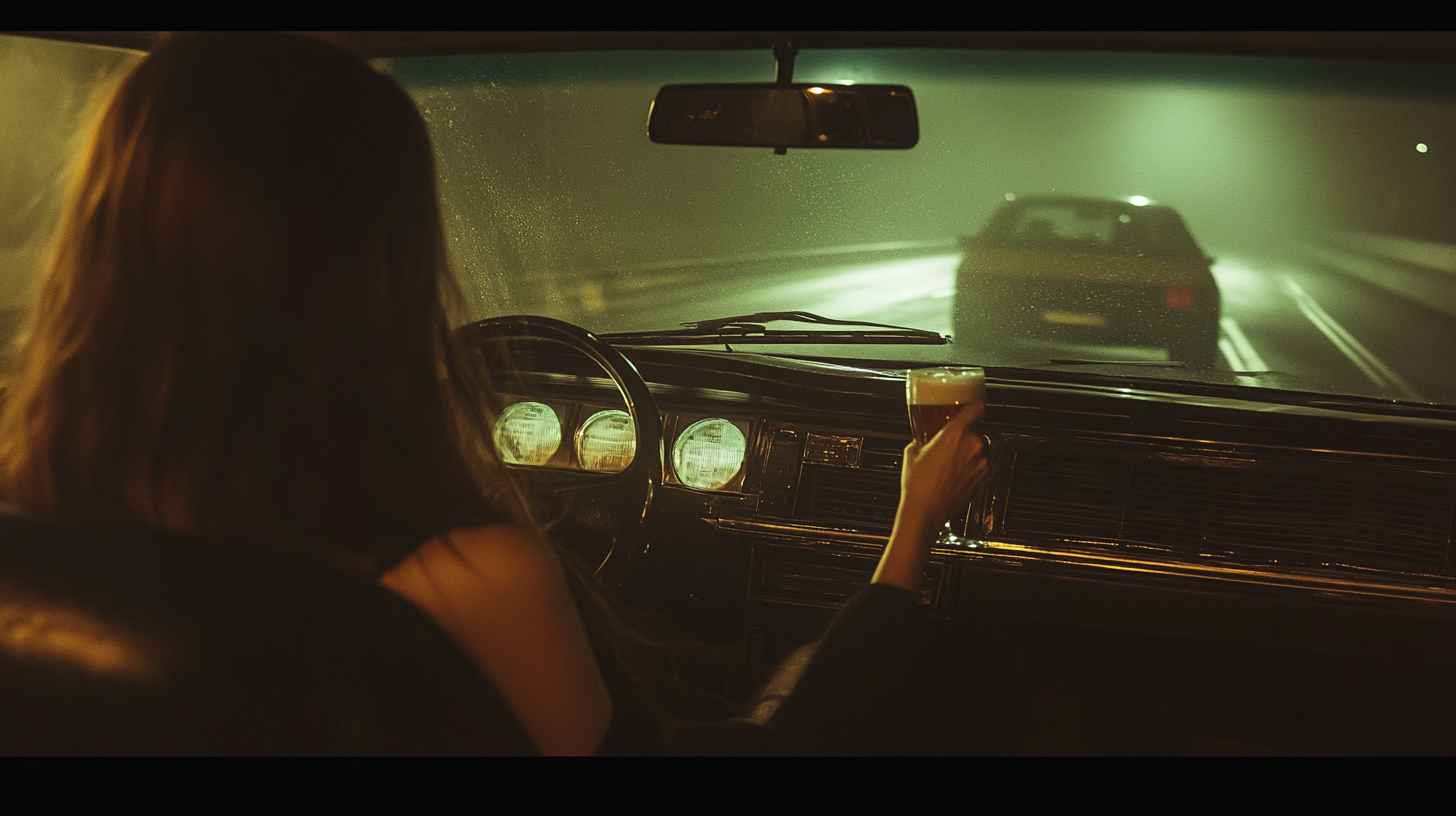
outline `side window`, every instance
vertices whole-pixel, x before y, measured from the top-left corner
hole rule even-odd
[[[8,343],[26,313],[33,293],[33,283],[47,252],[71,178],[71,170],[107,91],[142,55],[120,49],[0,35],[0,342]]]

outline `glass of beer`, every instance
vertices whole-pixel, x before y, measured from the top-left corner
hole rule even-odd
[[[926,444],[943,428],[946,423],[968,404],[985,404],[985,370],[978,367],[936,367],[910,370],[907,376],[907,404],[912,432],[919,444]],[[975,546],[973,542],[956,536],[948,520],[936,543],[942,546]]]
[[[910,370],[907,377],[907,402],[912,431],[920,444],[926,444],[964,406],[970,404],[984,404],[985,392],[985,371],[978,367],[938,367]]]

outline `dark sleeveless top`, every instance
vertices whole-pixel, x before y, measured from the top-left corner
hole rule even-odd
[[[628,690],[609,687],[614,696],[614,717],[599,754],[817,755],[885,753],[900,744],[904,727],[897,711],[914,702],[910,675],[925,638],[927,617],[913,593],[890,585],[872,584],[851,598],[836,614],[795,688],[766,725],[737,720],[724,722],[675,722],[660,725],[650,719],[648,706]]]
[[[729,755],[871,754],[884,752],[900,729],[894,711],[908,697],[908,674],[923,640],[926,616],[912,592],[885,584],[871,584],[845,603],[828,626],[818,648],[792,692],[766,726],[738,720],[723,722],[660,722],[641,693],[605,648],[593,649],[613,704],[613,717],[597,753],[601,755],[649,756],[679,753]]]

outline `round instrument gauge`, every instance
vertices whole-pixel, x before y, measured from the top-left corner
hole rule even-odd
[[[744,461],[746,450],[746,436],[732,423],[723,419],[704,419],[692,424],[677,439],[673,447],[673,466],[678,479],[684,484],[697,489],[711,490],[722,488],[736,476]]]
[[[602,410],[589,417],[576,432],[575,444],[578,461],[584,470],[601,472],[622,472],[632,463],[636,447],[636,434],[631,415],[622,410]]]
[[[504,461],[511,464],[540,466],[546,464],[553,456],[561,443],[561,424],[553,408],[538,402],[518,402],[505,409],[496,423],[493,436],[496,448]]]

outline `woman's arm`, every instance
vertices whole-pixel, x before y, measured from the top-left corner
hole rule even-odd
[[[758,737],[758,742],[739,741],[770,751],[855,754],[905,750],[906,714],[924,692],[914,673],[921,653],[925,614],[919,603],[925,567],[937,534],[951,514],[963,508],[987,477],[988,467],[983,442],[973,425],[984,413],[980,405],[965,408],[928,443],[907,445],[902,473],[902,493],[894,527],[870,587],[850,599],[835,617],[793,691],[773,715],[766,734],[744,731],[744,737]]]
[[[919,594],[930,549],[938,532],[954,512],[962,508],[985,480],[989,469],[982,438],[972,427],[984,414],[984,405],[974,404],[965,407],[933,438],[923,446],[913,441],[905,448],[900,502],[891,535],[871,582],[889,584]]]
[[[558,559],[550,549],[527,532],[507,525],[454,530],[431,540],[380,580],[382,584],[424,610],[465,649],[500,691],[544,755],[583,755],[595,753],[611,722],[613,706]]]

